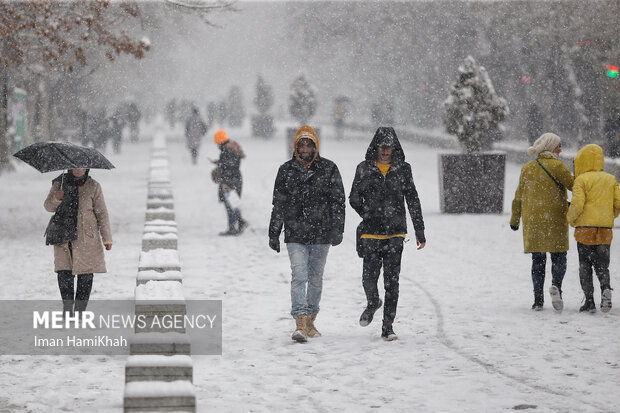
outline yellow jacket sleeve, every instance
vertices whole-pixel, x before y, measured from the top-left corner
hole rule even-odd
[[[572,191],[572,197],[571,204],[568,210],[567,215],[567,220],[570,225],[574,227],[576,222],[579,217],[583,212],[585,201],[585,193],[583,185],[583,180],[579,179],[575,179]]]

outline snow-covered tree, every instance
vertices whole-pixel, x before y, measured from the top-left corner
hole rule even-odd
[[[25,85],[31,96],[34,92],[40,94],[40,116],[43,138],[48,139],[52,138],[53,112],[52,91],[56,83],[63,80],[63,76],[88,65],[90,58],[103,54],[111,62],[120,54],[131,55],[138,59],[143,57],[150,47],[149,41],[145,38],[138,39],[130,35],[127,31],[118,29],[123,22],[139,18],[138,6],[132,2],[111,2],[107,0],[92,0],[76,2],[33,0],[27,1],[3,2],[0,6],[0,86],[4,96],[0,100],[0,113],[6,113],[5,96],[8,91],[7,84],[10,78]],[[8,146],[6,142],[6,129],[5,116],[0,116],[0,170],[9,165]]]
[[[272,106],[274,102],[274,95],[272,86],[267,84],[264,79],[259,73],[256,86],[256,95],[254,99],[254,102],[260,114],[266,114]]]
[[[313,117],[316,112],[317,106],[317,101],[316,97],[317,93],[316,88],[308,82],[303,74],[301,74],[295,79],[291,85],[291,92],[289,96],[289,112],[293,118],[297,120],[301,125],[306,124]]]
[[[274,94],[272,86],[267,84],[262,76],[259,73],[256,88],[256,95],[254,99],[254,102],[258,110],[259,114],[252,117],[252,128],[254,136],[268,138],[272,136],[274,131],[273,124],[273,117],[267,113],[274,103]]]
[[[232,86],[229,92],[227,107],[228,109],[228,122],[231,127],[238,127],[242,125],[245,114],[245,108],[243,102],[243,98],[241,90],[239,86]]]
[[[498,96],[484,67],[478,65],[472,56],[468,56],[458,70],[459,74],[457,80],[452,87],[450,95],[444,103],[443,119],[448,133],[456,135],[465,152],[470,153],[477,152],[490,148],[490,133],[498,127],[499,122],[503,121],[509,112],[506,101]]]

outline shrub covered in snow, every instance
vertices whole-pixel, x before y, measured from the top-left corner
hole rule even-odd
[[[301,125],[306,124],[313,117],[316,112],[317,106],[317,101],[316,96],[317,92],[315,87],[308,82],[303,74],[302,74],[296,78],[291,85],[291,93],[289,96],[289,112],[293,118],[297,120]]]
[[[468,56],[458,70],[459,74],[457,80],[451,89],[450,95],[444,103],[443,119],[448,133],[456,135],[465,152],[470,153],[482,151],[490,148],[491,142],[490,136],[498,127],[499,122],[503,121],[509,112],[506,101],[498,96],[484,67],[478,65],[472,56]]]

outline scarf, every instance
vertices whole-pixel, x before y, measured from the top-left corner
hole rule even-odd
[[[46,234],[46,245],[52,244],[57,245],[77,239],[77,224],[79,204],[79,198],[78,187],[84,184],[88,178],[89,169],[81,178],[75,177],[72,172],[63,173],[54,179],[51,183],[59,183],[64,193],[61,203],[57,208],[51,221],[55,224],[53,227],[53,234]]]

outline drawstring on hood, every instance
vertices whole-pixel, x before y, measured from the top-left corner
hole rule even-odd
[[[293,143],[294,149],[294,157],[307,169],[315,161],[318,156],[319,152],[319,140],[318,136],[315,131],[310,125],[304,125],[299,128],[295,134]],[[301,139],[309,139],[314,143],[315,147],[314,153],[312,158],[309,162],[302,159],[298,151],[298,144]]]

